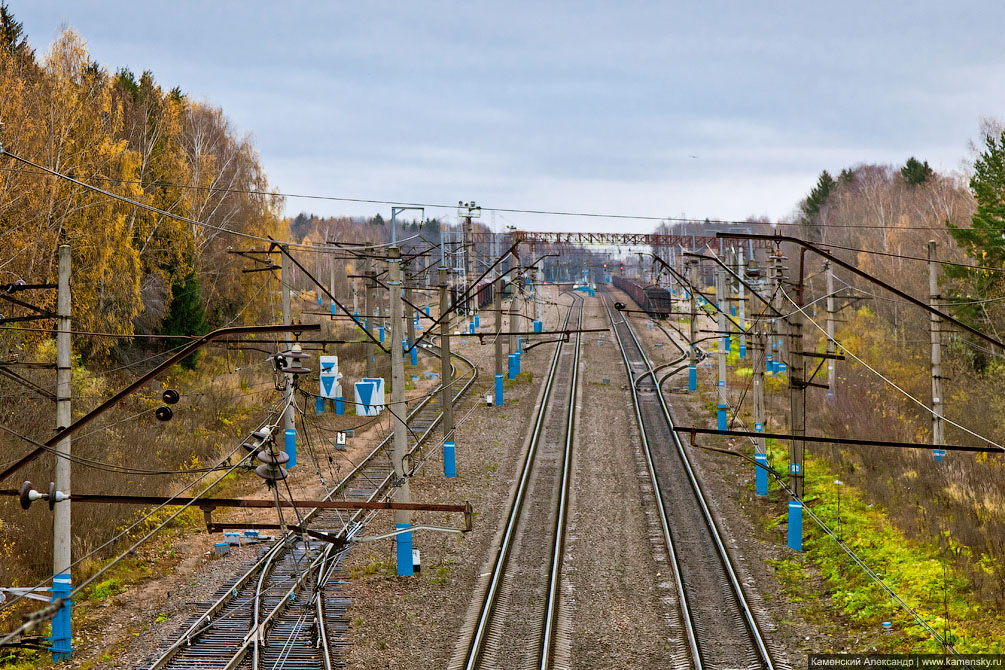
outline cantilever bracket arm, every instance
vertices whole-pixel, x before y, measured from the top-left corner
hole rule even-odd
[[[711,256],[689,252],[684,252],[684,256],[708,260],[712,260],[743,285],[750,292],[775,313],[776,316],[784,318],[784,315],[780,312],[767,300],[766,300],[747,282],[718,258],[713,252]]]
[[[278,325],[229,327],[218,329],[207,334],[192,342],[165,361],[147,373],[141,376],[94,409],[59,431],[45,442],[0,472],[0,483],[19,470],[36,459],[46,450],[55,447],[62,439],[71,435],[89,423],[145,384],[175,364],[181,361],[197,350],[217,339],[228,335],[239,334],[260,334],[284,332],[320,331],[320,324],[284,324]]]
[[[875,277],[808,242],[799,238],[785,235],[773,235],[742,233],[730,233],[718,232],[715,237],[726,239],[747,239],[772,241],[777,243],[788,242],[798,245],[819,255],[833,262],[839,266],[887,290],[901,298],[945,320],[991,344],[1005,350],[1005,344],[995,338],[984,333],[960,321],[946,313]]]
[[[484,278],[500,263],[512,253],[515,255],[519,242],[516,242],[493,262],[481,275],[470,284],[462,294],[457,296],[456,300],[450,305],[446,313],[439,315],[427,329],[420,334],[404,353],[408,353],[413,349],[424,339],[432,333],[434,328],[448,315],[456,310],[457,306],[469,299],[471,291],[476,288],[478,283]]]
[[[737,327],[739,332],[744,333],[748,331],[743,326],[730,315],[726,313],[718,307],[717,301],[712,301],[702,292],[697,287],[693,286],[689,280],[675,270],[655,254],[646,253],[658,262],[681,282],[690,286],[692,292],[701,297],[716,311],[720,313],[735,326]],[[644,252],[638,252],[641,257]]]
[[[308,278],[313,283],[321,289],[332,301],[335,304],[360,327],[371,341],[385,353],[390,353],[389,349],[384,347],[382,343],[371,333],[364,326],[346,307],[339,302],[325,286],[321,283],[298,261],[289,252],[288,248],[284,245],[270,238],[272,243],[269,251],[278,248],[280,253],[288,257]]]
[[[692,443],[698,434],[710,435],[744,437],[786,440],[798,439],[806,442],[856,446],[909,449],[931,450],[934,446],[929,443],[924,443],[818,436],[797,436],[790,434],[735,430],[721,430],[696,427],[674,426],[673,432],[690,434]],[[940,449],[951,451],[986,453],[1002,453],[1002,449],[991,446],[985,447],[965,445],[939,445]]]

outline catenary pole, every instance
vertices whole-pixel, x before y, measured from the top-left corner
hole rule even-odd
[[[765,414],[764,383],[764,358],[766,350],[766,339],[765,332],[766,324],[762,321],[758,321],[754,327],[752,374],[753,408],[753,417],[755,432],[764,433],[766,418]],[[768,495],[768,473],[766,469],[757,466],[755,476],[756,494],[761,495]],[[764,437],[756,437],[755,442],[755,461],[759,464],[767,466],[766,441]]]
[[[396,480],[394,499],[396,503],[410,503],[409,483],[404,468],[404,461],[407,450],[407,437],[404,369],[402,321],[403,317],[402,286],[402,272],[399,247],[392,246],[388,250],[390,309],[391,391],[391,405],[393,409],[393,464]],[[412,542],[411,531],[396,536],[397,550],[397,575],[408,576],[413,575]],[[397,530],[411,528],[411,515],[409,510],[395,510],[394,515]]]
[[[742,244],[737,251],[738,256],[737,273],[739,278],[737,282],[739,299],[738,302],[738,313],[741,329],[739,339],[739,355],[741,359],[746,357],[747,337],[745,330],[746,326],[745,273],[745,259]]]
[[[72,376],[71,363],[71,249],[69,245],[60,245],[58,250],[57,345],[56,426],[60,431],[69,426],[72,420],[71,413]],[[67,499],[53,507],[53,600],[67,597],[72,589],[70,566],[72,562],[71,549],[71,502]],[[52,620],[52,654],[55,662],[69,657],[72,649],[71,605],[68,601]],[[71,495],[71,437],[67,436],[56,444],[55,475],[55,488],[65,495]]]
[[[931,358],[932,406],[932,442],[934,447],[933,456],[936,461],[941,461],[945,456],[945,450],[941,448],[945,445],[942,377],[941,372],[941,318],[936,314],[930,312]],[[938,264],[936,260],[936,241],[928,241],[928,258],[930,304],[935,309],[939,309],[940,296],[938,284]]]
[[[409,314],[406,320],[407,324],[407,340],[409,348],[415,341],[415,321],[418,315],[417,312]],[[405,296],[406,304],[414,304],[413,297],[413,291],[411,287],[411,278],[409,268],[407,265],[403,269],[403,274],[406,287],[405,290]]]
[[[726,310],[729,310],[725,275],[725,271],[721,269],[715,273],[716,285],[716,300],[718,307],[718,328],[719,332],[718,355],[718,376],[717,387],[718,391],[717,424],[719,430],[727,430],[727,413],[728,409],[726,381],[727,371],[727,362],[729,335],[727,331]]]
[[[827,314],[826,329],[828,341],[827,346],[827,353],[832,356],[836,353],[835,340],[835,316],[834,273],[830,261],[825,261],[824,266],[826,277],[826,310]],[[827,398],[832,401],[836,396],[836,362],[835,358],[828,358],[827,363]]]
[[[446,267],[439,267],[438,272],[440,299],[440,318],[441,380],[441,401],[443,414],[442,423],[444,441],[452,441],[454,428],[453,421],[453,412],[451,398],[450,325],[450,317],[442,318],[449,311],[449,296],[447,276],[448,271]]]
[[[441,379],[440,401],[442,410],[442,427],[444,447],[444,473],[448,476],[453,476],[457,473],[454,464],[454,424],[452,400],[453,388],[451,383],[450,340],[450,317],[443,317],[449,312],[449,296],[447,279],[448,269],[441,266],[438,270],[438,279],[440,295],[440,345]]]
[[[375,316],[378,311],[376,300],[376,285],[373,259],[368,257],[364,262],[366,279],[365,292],[365,303],[364,308],[366,316],[364,323],[368,332],[372,333],[375,328]],[[366,376],[373,379],[376,375],[375,343],[368,338],[366,345]]]
[[[790,397],[790,433],[794,436],[790,443],[790,465],[789,478],[791,494],[789,502],[788,527],[788,545],[792,550],[802,551],[802,501],[804,490],[803,458],[804,442],[798,437],[805,435],[805,380],[804,359],[802,353],[802,313],[797,309],[788,319],[790,335],[788,378]]]
[[[687,258],[685,262],[688,267],[688,280],[689,286],[687,292],[689,299],[690,316],[689,333],[689,368],[688,387],[689,391],[697,391],[697,344],[697,320],[698,316],[696,302],[697,298],[694,289],[697,284],[697,262]]]
[[[289,467],[293,468],[296,462],[295,453],[295,432],[293,398],[293,375],[288,373],[284,375],[283,397],[286,408],[284,412],[284,437],[286,449],[290,456]],[[282,309],[284,326],[292,324],[291,292],[292,281],[292,263],[287,249],[282,255],[281,275],[282,285]]]

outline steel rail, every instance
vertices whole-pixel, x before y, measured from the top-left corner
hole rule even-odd
[[[605,295],[604,304],[623,358],[629,382],[637,424],[639,428],[651,484],[659,513],[662,531],[672,567],[685,629],[695,666],[695,670],[702,670],[703,667],[697,644],[697,638],[687,598],[684,591],[680,565],[670,531],[665,505],[656,474],[647,433],[643,422],[637,389],[629,360],[617,326],[623,323],[627,325],[627,318],[623,317],[621,322],[615,322]],[[645,375],[652,374],[652,368]]]
[[[570,398],[566,429],[560,497],[555,526],[555,539],[553,548],[546,611],[547,612],[542,637],[540,670],[547,670],[550,666],[553,633],[559,602],[558,590],[560,583],[569,492],[571,485],[572,452],[574,437],[575,410],[578,385],[578,374],[581,346],[581,334],[577,332],[572,372]],[[580,310],[577,328],[582,331],[585,301],[580,297]]]
[[[767,670],[774,670],[774,666],[757,623],[750,609],[716,524],[707,505],[704,493],[691,464],[690,460],[676,431],[673,420],[661,390],[657,388],[657,394],[663,415],[674,439],[674,443],[685,467],[686,473],[695,493],[708,528],[717,548],[719,557],[741,610],[748,631]],[[630,323],[625,319],[624,324],[640,354],[643,362],[651,372],[652,364],[637,337]],[[628,359],[620,336],[619,341],[627,365]],[[633,396],[636,401],[636,407],[638,412],[637,397]],[[696,655],[696,664],[700,663]],[[641,421],[641,413],[637,414]],[[632,374],[629,366],[628,373]]]
[[[324,590],[322,582],[322,577],[325,573],[328,567],[330,560],[330,552],[326,552],[326,558],[317,571],[317,577],[315,582],[316,590],[315,596],[316,602],[316,622],[318,630],[318,645],[322,651],[323,670],[332,670],[332,663],[331,654],[328,643]]]
[[[290,542],[296,538],[292,531],[275,543],[272,548],[238,579],[230,590],[220,598],[168,648],[148,666],[148,670],[160,670],[166,667],[182,648],[191,644],[197,637],[211,628],[218,613],[235,598],[238,591],[258,575],[264,576],[269,566],[290,548]],[[325,502],[342,492],[360,476],[366,467],[385,452],[393,437],[389,435],[383,440],[342,479],[324,498]],[[469,370],[461,373],[461,378],[470,375],[469,379],[453,397],[453,403],[459,402],[478,378],[478,369],[471,360],[452,352],[451,357],[456,358],[468,366]],[[413,453],[427,439],[442,418],[442,412],[423,434],[419,436],[409,453]],[[258,644],[249,638],[241,647],[226,668],[236,667],[247,653],[249,644]],[[408,413],[408,419],[413,418],[427,406],[437,395],[436,391],[428,395]],[[389,475],[375,484],[375,489],[367,501],[372,501],[390,485],[393,478]],[[350,526],[365,510],[360,510],[342,524],[339,534],[347,533]],[[314,508],[303,516],[303,527],[320,512],[322,508]],[[254,627],[252,631],[258,630],[258,598],[256,593],[255,604]],[[434,356],[440,356],[433,345],[421,348]],[[265,624],[282,611],[277,609],[268,614]],[[459,378],[457,368],[452,366],[455,381]],[[330,657],[326,649],[326,656]]]
[[[539,410],[521,472],[520,478],[507,515],[504,533],[494,560],[489,583],[482,601],[478,618],[469,646],[464,665],[465,670],[473,670],[479,665],[485,641],[494,610],[511,549],[514,542],[519,519],[523,506],[540,438],[544,431],[545,418],[551,393],[564,343],[559,341],[555,350],[541,399]],[[573,304],[570,305],[563,327],[567,327],[572,314]],[[583,301],[582,297],[571,294],[575,298],[579,298],[581,307]],[[573,393],[571,402],[575,403]]]

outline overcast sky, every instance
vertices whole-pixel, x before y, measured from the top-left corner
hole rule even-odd
[[[94,58],[111,69],[152,70],[165,89],[178,85],[192,97],[221,106],[239,131],[252,134],[273,185],[287,192],[449,204],[472,199],[485,206],[718,218],[785,217],[812,186],[819,172],[865,162],[901,163],[913,154],[939,170],[959,170],[980,116],[1005,116],[1005,53],[1001,38],[1005,3],[960,1],[728,2],[226,2],[106,0],[11,0],[9,4],[41,56],[64,24],[79,30]],[[495,223],[544,230],[650,230],[652,224],[505,214]],[[288,213],[389,215],[391,207],[290,199]]]

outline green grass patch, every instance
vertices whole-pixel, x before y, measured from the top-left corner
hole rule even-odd
[[[824,460],[806,456],[806,502],[828,527],[837,532],[864,563],[881,576],[888,586],[962,653],[1005,653],[1005,616],[974,601],[970,582],[953,569],[953,555],[966,554],[968,548],[957,545],[946,532],[940,543],[925,543],[909,539],[891,523],[883,509],[865,502],[857,488],[835,483],[837,476]],[[898,606],[881,587],[859,568],[834,539],[828,536],[807,516],[804,520],[804,552],[773,563],[785,596],[794,602],[814,594],[805,587],[816,578],[823,584],[818,596],[812,602],[811,617],[824,622],[834,606],[838,607],[851,627],[867,634],[880,631],[885,620],[893,623],[890,634],[878,635],[872,643],[882,653],[941,653],[943,649],[924,628]],[[768,439],[769,460],[776,469],[787,471],[787,447]],[[766,525],[773,528],[787,523],[787,512],[770,519]],[[1000,566],[987,565],[989,571],[1001,570]]]

